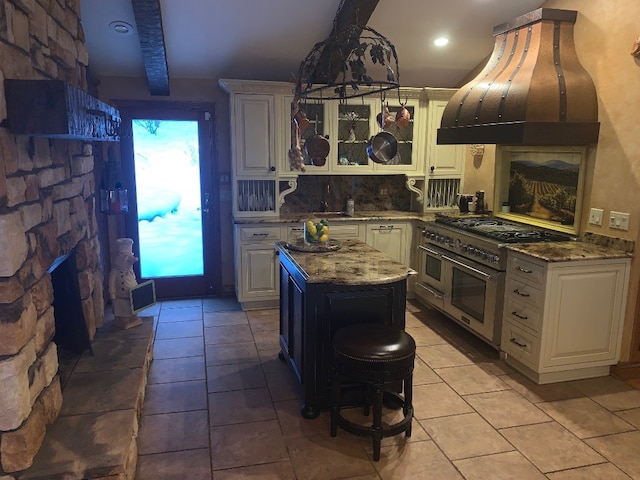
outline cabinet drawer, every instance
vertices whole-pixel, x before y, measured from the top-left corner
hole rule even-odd
[[[239,236],[241,242],[260,242],[264,241],[273,242],[279,241],[281,233],[280,227],[240,227],[239,230],[240,235]]]
[[[542,315],[540,309],[534,308],[529,305],[518,301],[512,296],[508,296],[505,301],[504,316],[504,321],[511,321],[524,326],[530,329],[537,334],[540,332]]]
[[[509,255],[507,265],[507,275],[516,275],[523,278],[527,283],[532,284],[534,283],[540,285],[544,282],[545,274],[545,266],[529,261],[523,257],[517,256]]]
[[[540,342],[532,334],[528,333],[523,329],[508,321],[503,324],[501,344],[501,349],[505,352],[536,371],[540,356]]]
[[[513,299],[518,302],[523,303],[540,312],[542,312],[544,308],[544,292],[530,283],[524,283],[512,277],[506,279],[505,294],[505,298],[509,299]]]

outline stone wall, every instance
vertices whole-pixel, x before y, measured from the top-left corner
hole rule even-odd
[[[96,227],[94,163],[91,144],[79,141],[17,136],[0,127],[0,478],[12,478],[8,475],[29,468],[43,440],[47,426],[55,420],[61,408],[62,396],[58,370],[57,348],[53,340],[55,326],[51,277],[47,270],[55,259],[75,249],[83,311],[91,340],[102,322],[104,309],[102,271],[99,259],[100,246]],[[87,53],[79,17],[79,0],[0,0],[0,82],[8,78],[27,79],[59,79],[86,90]],[[6,118],[6,100],[0,83],[0,122]]]

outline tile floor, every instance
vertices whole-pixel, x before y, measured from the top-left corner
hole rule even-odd
[[[288,366],[278,360],[278,310],[244,312],[230,298],[164,302],[153,307],[157,322],[153,361],[151,365],[139,432],[137,480],[343,479],[360,480],[423,479],[454,480],[546,479],[557,480],[596,479],[640,479],[640,390],[611,377],[536,386],[501,361],[497,353],[433,311],[411,302],[407,306],[407,330],[418,343],[414,383],[415,420],[411,439],[399,436],[383,440],[382,460],[372,462],[370,441],[341,431],[331,439],[327,412],[312,421],[300,417],[298,387]]]

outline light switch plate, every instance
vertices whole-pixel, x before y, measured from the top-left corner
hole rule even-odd
[[[601,209],[595,208],[591,208],[590,210],[589,223],[595,225],[601,226],[603,222],[603,215],[604,211]]]
[[[629,229],[629,220],[630,214],[628,213],[619,212],[611,211],[609,217],[609,227],[613,229],[618,229],[628,231]]]

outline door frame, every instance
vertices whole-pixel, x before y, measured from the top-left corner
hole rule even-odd
[[[220,233],[221,234],[217,151],[215,132],[216,114],[215,103],[127,100],[114,100],[122,119],[120,141],[120,166],[124,184],[129,192],[129,212],[125,217],[124,222],[126,235],[138,239],[138,230],[135,175],[133,152],[132,119],[143,118],[174,120],[198,120],[199,127],[201,190],[202,219],[204,255],[204,278],[176,277],[155,279],[157,299],[164,299],[212,296],[222,294],[221,255]],[[140,274],[140,263],[135,263],[134,270],[139,282],[143,281]],[[133,242],[134,254],[139,257],[139,242]],[[204,200],[208,194],[208,208]]]

